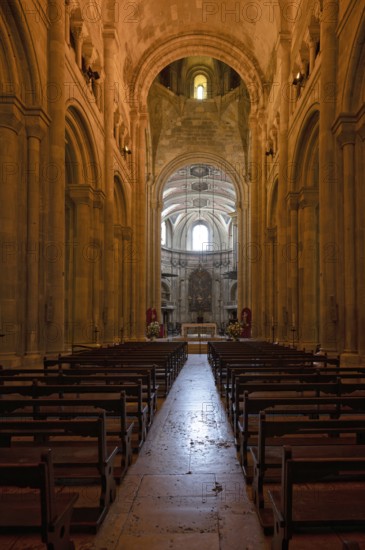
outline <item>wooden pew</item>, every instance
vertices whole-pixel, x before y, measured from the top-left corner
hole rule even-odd
[[[362,528],[365,524],[365,457],[325,458],[297,458],[291,447],[283,447],[281,488],[270,490],[269,494],[274,516],[274,536],[272,542],[272,550],[288,550],[293,535],[304,528],[308,531],[314,531],[320,527],[337,531]],[[355,482],[344,482],[344,478]],[[323,485],[330,480],[327,487]],[[321,483],[319,491],[317,483]]]
[[[318,366],[309,367],[305,366],[299,367],[292,367],[282,366],[281,368],[249,369],[234,366],[228,368],[229,379],[225,389],[226,410],[231,417],[236,389],[236,383],[255,382],[297,382],[334,382],[338,380],[349,382],[353,381],[360,382],[365,379],[365,368],[351,368],[327,367],[323,368]]]
[[[58,396],[62,398],[66,395],[75,399],[79,399],[80,395],[93,395],[96,403],[106,394],[116,394],[120,395],[124,391],[126,398],[126,415],[132,419],[136,419],[136,424],[137,428],[135,432],[137,440],[134,447],[138,450],[143,444],[147,435],[148,413],[148,407],[146,403],[143,399],[143,392],[141,379],[135,383],[122,384],[118,385],[100,384],[83,384],[75,386],[74,384],[48,384],[42,383],[37,379],[30,385],[10,384],[1,386],[1,392],[3,396],[3,400],[19,395],[25,397],[40,398],[48,396]]]
[[[253,478],[253,468],[248,459],[248,450],[250,445],[256,445],[257,441],[259,422],[259,413],[264,410],[273,408],[278,409],[284,414],[307,414],[308,411],[315,410],[317,415],[322,411],[334,417],[343,415],[348,412],[355,411],[365,414],[365,398],[360,396],[347,396],[303,397],[299,396],[291,397],[286,397],[274,395],[263,397],[256,397],[246,392],[244,396],[242,416],[238,420],[239,440],[239,454],[241,466],[247,483],[251,483]]]
[[[331,395],[339,397],[349,395],[359,395],[365,399],[365,383],[349,382],[338,377],[335,381],[330,380],[321,382],[289,382],[285,381],[281,382],[245,382],[236,383],[234,400],[232,414],[232,425],[234,434],[237,438],[238,430],[239,418],[242,414],[244,398],[245,393],[256,394],[263,397],[266,395],[270,397],[275,394],[279,397],[289,396],[308,397],[320,397],[326,395]]]
[[[62,385],[74,385],[76,386],[85,385],[89,386],[94,385],[107,384],[112,387],[115,386],[129,384],[142,384],[142,398],[147,404],[148,409],[147,420],[147,428],[152,424],[155,412],[157,408],[157,388],[153,381],[153,372],[149,369],[138,368],[138,371],[124,371],[120,373],[109,369],[98,369],[97,367],[93,369],[62,369],[52,372],[42,371],[37,373],[33,371],[32,374],[22,372],[10,375],[3,375],[0,370],[0,387],[5,385],[34,384],[32,383],[51,386]]]
[[[96,417],[67,419],[49,419],[37,420],[21,415],[0,419],[0,453],[5,454],[10,450],[9,456],[13,458],[20,457],[25,457],[33,460],[36,456],[39,447],[49,446],[52,450],[52,456],[55,482],[62,485],[79,483],[83,485],[96,482],[100,487],[100,494],[96,506],[83,506],[74,508],[70,527],[74,531],[86,531],[96,533],[104,520],[110,507],[116,496],[116,486],[114,476],[114,462],[119,448],[115,446],[108,449],[106,437],[106,422],[105,413],[98,413]]]
[[[0,486],[5,487],[15,487],[22,488],[22,492],[17,493],[2,491],[0,502],[0,531],[9,530],[23,533],[35,528],[41,535],[42,542],[46,544],[48,550],[74,550],[75,546],[70,539],[70,523],[74,505],[78,497],[76,493],[55,493],[51,450],[40,454],[39,459],[33,462],[9,461],[0,452]],[[27,488],[37,489],[37,493],[24,491]]]
[[[80,397],[76,400],[72,398],[47,397],[43,398],[22,397],[5,399],[0,399],[0,417],[7,419],[13,414],[23,414],[24,418],[31,417],[35,419],[61,418],[72,418],[89,417],[94,413],[95,415],[104,410],[106,414],[106,429],[108,446],[118,446],[118,453],[114,465],[114,476],[117,482],[121,481],[132,461],[132,440],[133,422],[129,422],[126,412],[126,395],[124,391],[117,397],[113,395],[104,395],[96,401],[94,397],[86,396]]]
[[[264,483],[279,483],[282,458],[282,445],[290,445],[295,451],[303,457],[308,458],[319,456],[323,458],[335,456],[365,456],[365,413],[360,417],[358,413],[353,415],[347,414],[346,418],[333,419],[320,417],[315,419],[302,416],[295,417],[295,411],[291,412],[286,418],[283,411],[276,413],[272,410],[266,412],[260,411],[258,438],[257,446],[250,447],[253,464],[253,471],[252,494],[261,524],[266,535],[273,532],[273,519],[271,509],[265,507],[264,496]],[[319,413],[314,409],[315,414]],[[312,411],[308,411],[309,416]]]

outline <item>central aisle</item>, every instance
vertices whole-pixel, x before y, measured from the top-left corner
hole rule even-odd
[[[270,540],[263,537],[255,512],[247,495],[243,476],[237,459],[232,433],[215,387],[210,367],[205,356],[191,355],[171,390],[158,412],[145,444],[119,490],[118,499],[110,510],[108,518],[99,535],[103,542],[98,548],[125,550],[140,550],[146,548],[153,550],[177,549],[202,550],[267,550],[270,546]]]

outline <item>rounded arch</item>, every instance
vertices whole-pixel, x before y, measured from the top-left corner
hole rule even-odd
[[[42,96],[41,90],[46,83],[42,80],[38,65],[33,42],[29,29],[23,3],[18,0],[12,2],[0,2],[0,69],[2,76],[2,82],[8,87],[8,90],[1,90],[3,94],[15,95],[21,98],[24,103],[28,106],[38,105],[41,104]]]
[[[162,205],[163,199],[163,191],[165,183],[172,174],[183,167],[189,164],[210,164],[215,166],[225,172],[229,175],[235,188],[237,200],[237,208],[246,201],[248,201],[248,186],[243,177],[236,169],[236,168],[223,157],[210,153],[196,152],[194,153],[186,153],[176,157],[163,168],[157,177],[153,187],[154,198]]]
[[[201,55],[218,59],[234,69],[246,83],[251,104],[257,108],[261,107],[264,98],[261,73],[258,68],[258,63],[247,55],[245,46],[236,42],[232,45],[232,40],[224,35],[218,36],[209,32],[202,33],[200,28],[196,33],[180,34],[169,39],[155,43],[147,50],[141,61],[135,70],[131,88],[134,92],[134,101],[139,101],[141,110],[145,110],[149,90],[154,80],[163,68],[177,60],[185,57]]]
[[[119,174],[114,174],[114,185],[115,217],[115,223],[120,225],[124,227],[129,225],[129,219],[128,212],[129,210],[127,202],[124,188],[122,180]]]
[[[93,136],[86,118],[78,106],[73,104],[68,106],[66,113],[66,173],[69,184],[87,184],[94,188],[100,187],[102,172]]]
[[[318,183],[318,156],[319,122],[319,111],[316,106],[312,106],[305,117],[301,128],[298,135],[293,157],[294,161],[291,167],[290,183],[291,191],[298,191],[301,186],[311,187]]]
[[[278,176],[276,176],[273,182],[268,199],[268,211],[267,209],[268,228],[272,228],[276,227],[277,223],[276,214],[277,214],[278,194]]]
[[[365,64],[365,14],[364,11],[361,19],[360,20],[356,32],[353,33],[354,38],[351,50],[349,62],[346,64],[347,68],[346,76],[343,80],[344,84],[342,95],[342,106],[341,111],[346,112],[357,112],[365,100],[365,73],[363,69]]]

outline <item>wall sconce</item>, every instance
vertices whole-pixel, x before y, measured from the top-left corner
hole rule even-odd
[[[273,157],[274,156],[274,152],[271,146],[265,153],[265,155],[268,157],[269,156]]]
[[[125,145],[122,149],[122,153],[125,158],[127,155],[131,155],[132,153],[132,151],[128,148],[129,147]]]
[[[293,81],[292,84],[296,86],[297,85],[302,83],[304,79],[304,74],[299,71],[298,72]]]
[[[96,80],[100,79],[100,75],[97,71],[93,71],[90,66],[89,66],[86,72],[86,74],[90,81],[91,80]]]

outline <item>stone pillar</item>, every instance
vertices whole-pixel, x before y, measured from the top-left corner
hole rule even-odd
[[[65,40],[67,45],[70,46],[70,32],[71,28],[70,13],[70,0],[65,0]]]
[[[104,303],[103,312],[104,334],[104,342],[113,342],[114,336],[114,304],[115,300],[114,277],[114,158],[113,154],[114,148],[114,94],[115,78],[114,74],[115,64],[115,43],[116,37],[114,28],[108,28],[103,31],[104,45],[104,66],[105,72],[104,123],[105,145],[105,206],[104,229]]]
[[[355,149],[356,135],[354,125],[350,117],[346,118],[343,114],[337,121],[334,129],[337,135],[338,142],[342,150],[342,168],[343,170],[341,180],[342,186],[343,208],[343,297],[344,308],[341,308],[344,316],[343,323],[344,334],[343,351],[346,354],[354,354],[358,352],[357,331],[357,307],[358,302],[356,292],[356,229],[355,225],[356,221],[356,196],[355,165]]]
[[[252,322],[254,326],[253,334],[257,337],[257,324],[261,314],[260,287],[260,269],[261,265],[260,258],[260,183],[259,170],[260,162],[258,138],[259,132],[257,115],[251,115],[249,123],[251,134],[251,152],[252,156],[251,160],[252,164],[251,185],[251,238],[245,247],[244,261],[247,262],[251,271],[251,304],[246,305],[252,309]],[[241,315],[239,310],[238,315]]]
[[[301,307],[300,316],[298,326],[300,329],[300,339],[301,343],[314,349],[318,342],[318,263],[317,229],[318,221],[317,217],[318,199],[318,191],[315,189],[307,188],[301,190],[299,197],[301,224],[302,231],[301,236],[302,252],[300,261],[302,269],[302,283],[299,290]]]
[[[104,264],[103,243],[104,213],[105,193],[100,189],[96,190],[93,190],[93,210],[92,233],[94,252],[94,259],[92,267],[93,275],[92,304],[92,315],[90,319],[89,328],[92,339],[95,339],[95,326],[101,327],[101,315],[103,300],[101,294],[101,290],[103,287],[103,274]]]
[[[45,127],[41,117],[27,117],[26,127],[27,131],[27,221],[26,266],[26,290],[25,350],[27,355],[39,354],[40,346],[40,326],[39,322],[43,315],[40,310],[40,306],[39,297],[41,293],[39,276],[40,264],[40,202],[41,198],[40,179],[40,163],[41,165],[40,152],[41,140],[44,134]]]
[[[298,193],[292,192],[287,195],[287,201],[289,213],[290,233],[290,240],[289,245],[287,248],[287,257],[289,268],[289,275],[288,282],[290,289],[290,306],[291,317],[289,318],[289,322],[291,329],[295,328],[296,330],[294,337],[298,339],[298,325],[299,321],[298,316],[298,267],[299,249],[300,251],[298,240]]]
[[[277,335],[279,340],[286,341],[288,337],[287,302],[288,296],[287,290],[288,278],[288,264],[286,256],[287,242],[288,213],[287,208],[286,198],[288,190],[288,131],[291,83],[290,82],[290,54],[291,44],[290,35],[286,33],[280,33],[280,45],[281,73],[280,77],[281,83],[280,112],[279,143],[279,172],[277,210],[277,240],[278,247],[277,268],[278,272],[276,277],[278,306],[277,317]]]
[[[247,233],[244,229],[244,222],[246,222],[246,230],[248,225],[248,219],[243,220],[243,215],[241,205],[236,205],[236,211],[231,215],[233,228],[232,232],[233,236],[233,254],[236,255],[237,277],[237,311],[239,315],[242,310],[250,301],[251,292],[249,292],[250,286],[250,281],[247,275],[248,270],[246,261],[244,261],[244,252],[247,242],[243,242],[243,235],[247,235]]]
[[[132,282],[133,257],[132,250],[132,231],[130,227],[122,227],[123,261],[123,273],[122,282],[123,304],[122,316],[123,320],[123,337],[130,339],[132,335],[132,325],[133,321],[132,310],[132,297],[131,292],[132,286],[131,282]]]
[[[267,321],[269,329],[269,333],[268,335],[269,339],[274,341],[277,335],[276,333],[277,325],[277,302],[276,291],[277,285],[276,281],[277,267],[277,258],[276,254],[277,244],[277,231],[276,226],[272,228],[267,228],[266,235],[268,244],[267,263],[267,268],[268,302]]]
[[[323,8],[321,24],[321,69],[320,92],[319,143],[319,216],[320,260],[320,343],[323,350],[331,352],[337,351],[337,312],[336,271],[338,267],[339,242],[336,232],[336,199],[338,195],[337,183],[335,173],[335,151],[332,127],[335,116],[336,98],[336,83],[337,51],[335,10],[338,6],[338,0],[323,0]]]
[[[152,200],[151,204],[152,222],[149,244],[148,248],[152,255],[151,262],[151,270],[153,274],[149,288],[147,303],[156,308],[156,310],[159,314],[161,310],[161,237],[161,215],[162,207],[158,200]],[[149,279],[147,278],[147,284]]]
[[[147,228],[146,219],[147,212],[146,177],[146,144],[147,110],[138,114],[133,121],[134,125],[133,130],[133,141],[136,158],[134,162],[134,182],[135,190],[133,198],[133,242],[135,253],[135,258],[133,274],[133,303],[132,308],[134,316],[134,332],[133,336],[138,339],[145,339],[145,334],[146,312],[147,308],[146,297],[147,273],[146,270],[147,264],[146,245],[147,247],[146,232]]]
[[[94,251],[90,237],[91,227],[91,214],[90,207],[92,204],[92,191],[89,186],[76,184],[68,187],[69,195],[75,205],[75,210],[76,218],[75,222],[74,263],[74,282],[73,300],[72,333],[72,344],[87,343],[90,336],[90,329],[89,322],[92,312],[92,295],[90,288]]]
[[[51,353],[63,351],[64,347],[65,266],[65,160],[65,99],[64,95],[65,77],[65,15],[64,2],[59,2],[57,16],[52,19],[49,30],[49,41],[48,58],[49,76],[48,81],[53,84],[59,93],[56,101],[49,97],[48,110],[51,121],[49,135],[49,164],[47,172],[48,198],[49,202],[48,213],[48,238],[45,244],[47,251],[46,263],[47,277],[46,310],[46,352]],[[49,10],[55,9],[53,0],[49,0]]]
[[[20,115],[14,106],[1,106],[0,115],[0,236],[1,249],[0,296],[0,333],[4,335],[0,342],[0,352],[2,356],[16,354],[20,343],[19,336],[18,303],[20,299],[19,276],[19,265],[18,258],[20,257],[21,245],[18,231],[19,199],[21,176],[21,167],[19,145],[19,133],[22,127]]]
[[[82,69],[82,56],[83,38],[84,40],[83,33],[83,21],[78,21],[74,20],[76,21],[72,21],[72,31],[75,41],[75,48],[76,62],[79,68]]]
[[[365,208],[365,194],[363,191],[363,170],[365,165],[364,161],[365,157],[365,113],[363,110],[357,126],[356,154],[356,159],[362,159],[362,169],[357,170],[355,174],[355,187],[358,191],[356,195],[355,205],[357,238],[356,239],[356,272],[355,277],[357,290],[356,293],[358,305],[365,303],[365,282],[363,274],[365,273],[365,256],[364,252],[365,242],[365,218],[364,214]],[[357,323],[358,347],[361,363],[365,362],[365,309],[360,305],[357,308]]]
[[[115,318],[114,333],[115,339],[121,339],[121,332],[122,326],[124,331],[123,302],[123,229],[121,225],[115,224],[114,228],[115,250],[115,272],[114,272],[116,296],[115,311]]]

